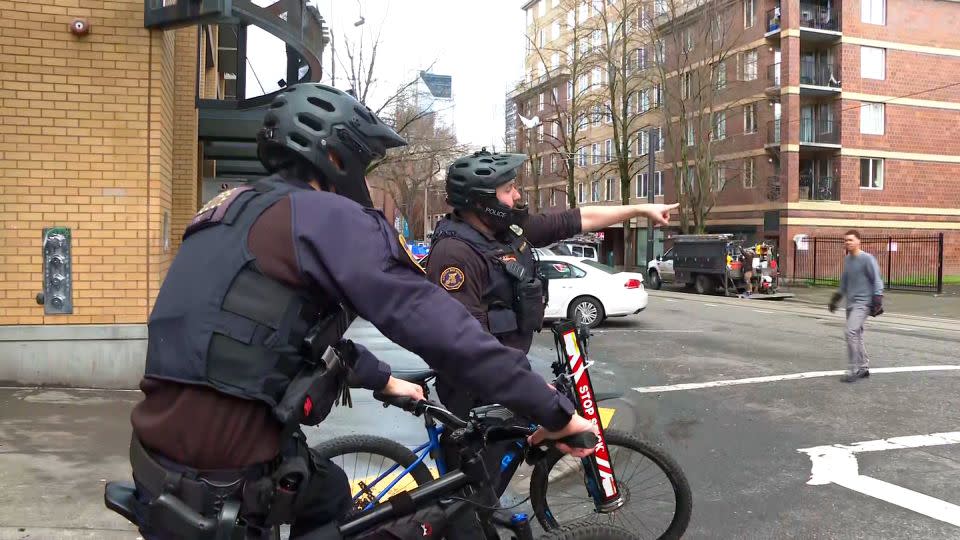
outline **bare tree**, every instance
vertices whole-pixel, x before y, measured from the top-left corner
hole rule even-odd
[[[414,238],[423,237],[423,210],[424,194],[434,180],[449,163],[467,151],[465,147],[457,143],[455,135],[450,128],[436,124],[436,114],[423,115],[416,103],[405,99],[398,102],[396,109],[396,121],[407,124],[404,135],[408,142],[407,146],[392,151],[389,159],[384,161],[373,174],[373,180],[382,182],[387,193],[391,196],[399,211],[410,226]]]
[[[380,118],[386,121],[391,121],[396,132],[407,139],[408,130],[418,122],[440,111],[427,107],[414,108],[410,106],[410,101],[417,102],[416,92],[421,72],[431,70],[436,61],[432,62],[415,76],[403,81],[383,98],[371,103],[379,83],[377,68],[377,53],[381,44],[380,29],[370,32],[362,29],[358,40],[354,41],[344,36],[344,58],[338,54],[335,60],[346,71],[350,89],[361,103],[365,104]],[[368,175],[378,168],[407,157],[405,152],[392,151],[382,160],[370,164],[367,169]]]
[[[587,139],[587,129],[596,119],[595,115],[601,81],[591,81],[592,70],[597,66],[593,40],[597,29],[596,20],[590,21],[589,8],[582,0],[561,0],[561,12],[568,16],[546,24],[535,24],[526,36],[528,45],[528,59],[533,60],[528,80],[517,89],[531,91],[539,88],[547,105],[538,126],[524,128],[523,141],[537,141],[525,149],[529,155],[540,158],[531,167],[535,193],[539,195],[539,184],[543,171],[541,165],[544,154],[560,156],[557,162],[561,171],[552,170],[565,177],[568,205],[571,209],[577,206],[575,184],[578,155]],[[536,117],[539,113],[523,106],[523,102],[518,102],[518,113]],[[526,100],[537,94],[527,94]]]
[[[654,65],[662,90],[663,131],[679,207],[680,226],[683,233],[701,233],[705,231],[708,216],[728,182],[741,175],[739,168],[724,167],[714,159],[718,144],[726,137],[726,118],[732,107],[739,104],[733,97],[744,83],[757,78],[757,51],[739,51],[737,47],[743,44],[743,26],[733,14],[740,13],[738,3],[732,0],[656,0],[648,7],[642,27],[654,49]]]
[[[659,84],[649,67],[646,35],[641,31],[644,0],[607,0],[598,15],[603,38],[600,46],[594,49],[595,61],[606,74],[604,112],[607,122],[612,125],[612,138],[613,154],[607,168],[619,177],[621,204],[629,204],[632,180],[647,162],[646,152],[642,153],[641,136],[646,137],[646,129],[660,124],[660,117],[656,112],[660,99]],[[623,223],[624,239],[624,260],[627,265],[634,260],[635,240],[629,219]]]

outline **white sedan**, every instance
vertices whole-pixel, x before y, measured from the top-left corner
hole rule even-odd
[[[618,317],[639,313],[647,307],[648,295],[643,286],[643,274],[630,272],[619,272],[608,266],[591,260],[577,257],[550,255],[540,252],[539,269],[548,279],[549,300],[544,314],[547,320],[565,318],[595,327],[608,317]]]

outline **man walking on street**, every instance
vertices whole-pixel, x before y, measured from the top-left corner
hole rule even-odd
[[[848,351],[849,371],[841,380],[849,383],[861,378],[869,377],[869,359],[865,349],[863,335],[865,322],[868,316],[876,316],[883,313],[882,301],[883,286],[877,261],[874,256],[860,249],[861,241],[859,231],[851,230],[844,235],[844,243],[847,254],[844,261],[844,267],[839,289],[831,298],[829,308],[831,312],[835,311],[841,298],[846,298],[846,339]]]

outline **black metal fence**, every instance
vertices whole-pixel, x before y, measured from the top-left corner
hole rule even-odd
[[[943,269],[944,235],[940,233],[934,236],[907,236],[863,237],[861,243],[861,249],[875,256],[880,267],[885,289],[943,293]],[[845,253],[843,237],[810,237],[794,243],[793,279],[798,282],[805,282],[811,285],[838,286],[843,269],[843,260]]]

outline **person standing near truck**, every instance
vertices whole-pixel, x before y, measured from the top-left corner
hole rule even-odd
[[[752,295],[753,291],[753,274],[754,276],[753,266],[755,255],[753,248],[747,248],[743,250],[742,261],[743,277],[745,282],[746,288],[744,295],[744,297],[748,297]]]
[[[843,382],[851,383],[861,378],[869,377],[869,359],[865,349],[863,335],[865,322],[868,316],[882,315],[883,283],[881,279],[879,266],[874,256],[860,249],[861,242],[859,231],[851,230],[844,235],[844,243],[847,254],[844,260],[844,267],[839,290],[833,294],[828,307],[831,313],[835,311],[841,299],[846,298],[846,339],[848,352],[849,372],[842,377]]]

